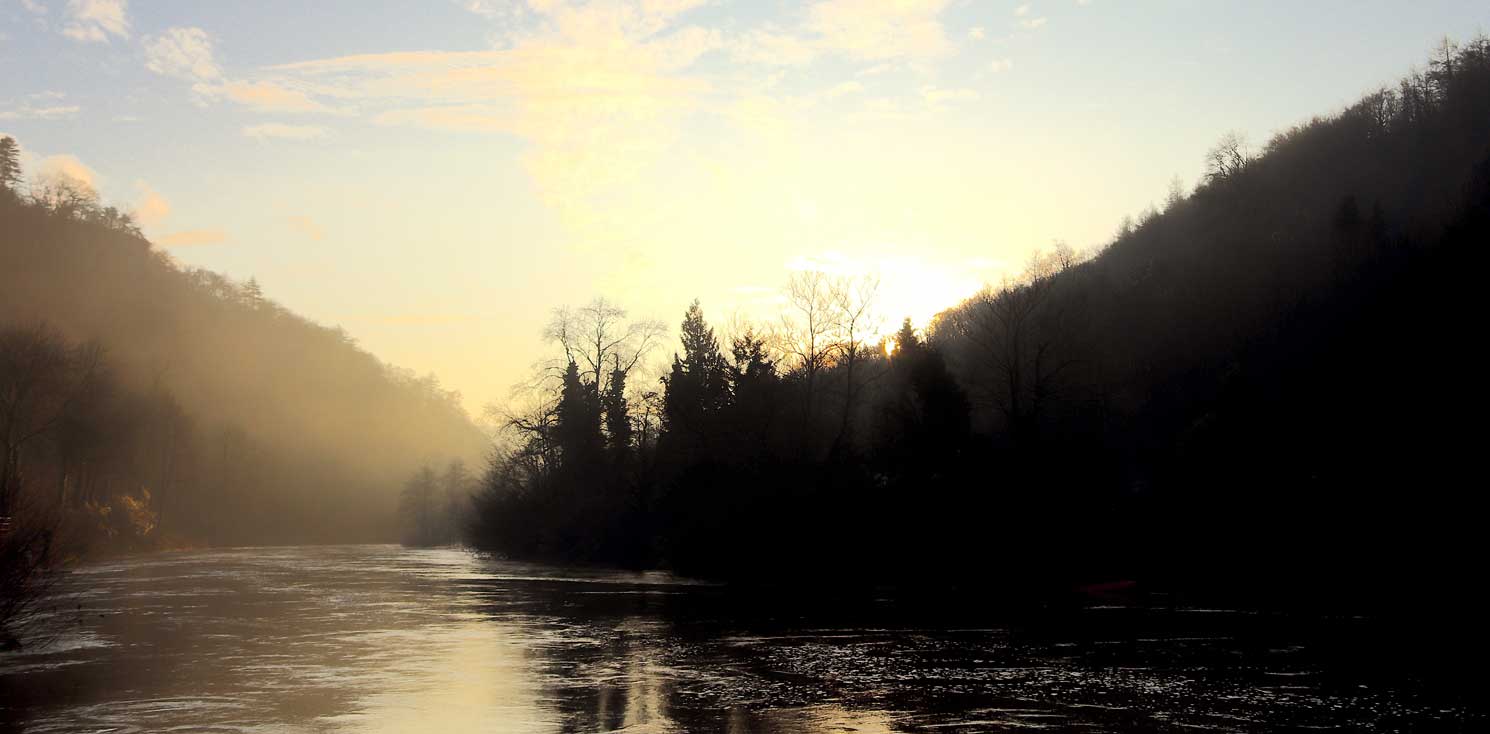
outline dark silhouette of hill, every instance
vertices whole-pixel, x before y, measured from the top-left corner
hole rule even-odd
[[[319,326],[264,297],[256,281],[236,282],[212,272],[184,267],[147,241],[124,214],[100,206],[87,191],[67,183],[33,186],[25,196],[17,174],[0,187],[0,329],[7,333],[10,395],[23,395],[41,354],[78,374],[76,382],[55,381],[54,416],[41,398],[21,403],[21,413],[43,434],[13,451],[10,483],[67,508],[108,507],[121,495],[144,501],[153,530],[186,542],[232,544],[396,539],[395,512],[403,479],[425,461],[483,460],[487,441],[461,408],[458,397],[434,380],[386,365],[360,347],[342,329]],[[86,369],[77,365],[88,344],[98,348]]]
[[[1490,42],[1481,37],[1461,47],[1445,42],[1422,72],[1340,111],[1279,133],[1257,153],[1229,134],[1207,155],[1208,177],[1190,193],[1179,189],[1090,258],[1061,245],[1034,258],[1023,277],[988,289],[938,316],[923,334],[907,323],[890,345],[866,343],[876,284],[809,273],[792,278],[783,321],[718,337],[696,302],[683,319],[680,349],[659,391],[637,386],[629,366],[655,333],[602,300],[578,310],[560,309],[546,332],[560,349],[530,410],[510,416],[509,450],[486,479],[471,537],[480,548],[515,556],[671,568],[715,577],[945,585],[1009,596],[1100,583],[1095,589],[1160,589],[1290,603],[1413,604],[1465,599],[1477,591],[1475,462],[1479,287],[1490,237]]]

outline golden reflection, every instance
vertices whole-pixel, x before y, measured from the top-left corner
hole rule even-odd
[[[316,730],[370,734],[413,734],[425,732],[492,732],[538,734],[624,731],[637,734],[706,731],[771,734],[854,731],[870,734],[895,731],[890,716],[875,712],[856,712],[834,704],[765,710],[694,694],[722,681],[735,701],[753,699],[755,679],[747,675],[709,682],[719,670],[677,668],[673,663],[679,641],[669,624],[648,615],[600,616],[565,620],[506,613],[488,597],[457,599],[420,623],[387,628],[379,625],[352,633],[348,643],[371,646],[368,656],[379,664],[342,672],[346,689],[355,691],[346,712],[320,717]]]
[[[772,710],[752,714],[738,709],[730,712],[725,730],[729,734],[786,734],[790,732],[801,732],[807,734],[823,734],[845,732],[854,732],[858,734],[890,734],[901,731],[894,727],[891,717],[884,713],[872,711],[853,711],[834,704]]]
[[[358,698],[354,713],[325,720],[337,730],[370,734],[414,734],[428,732],[500,732],[516,734],[559,731],[553,712],[543,707],[544,694],[532,669],[533,661],[520,641],[532,639],[532,634],[516,627],[484,620],[463,622],[427,631],[406,650],[393,651],[403,656],[380,677],[366,684],[380,688]]]

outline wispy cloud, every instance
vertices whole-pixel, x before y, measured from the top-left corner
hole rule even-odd
[[[468,323],[479,320],[479,316],[474,314],[410,313],[370,317],[365,320],[375,324],[386,326],[410,326],[414,327],[448,325]]]
[[[62,31],[63,35],[80,42],[107,42],[111,36],[125,39],[129,38],[130,28],[127,9],[127,0],[68,0],[65,13],[66,21]]]
[[[62,103],[66,96],[63,92],[51,90],[26,95],[20,102],[12,101],[8,106],[0,107],[0,120],[13,120],[28,119],[51,120],[65,119],[73,117],[81,110],[81,106]]]
[[[137,201],[133,209],[135,219],[142,227],[154,227],[159,225],[170,215],[172,208],[169,202],[143,180],[135,181],[135,186]]]
[[[947,88],[927,87],[922,89],[922,97],[929,105],[939,106],[953,103],[975,101],[979,99],[981,95],[976,90],[964,88]]]
[[[36,168],[36,181],[44,186],[59,183],[71,183],[82,187],[90,191],[96,191],[100,178],[97,172],[73,155],[67,154],[59,154],[44,157]]]
[[[24,103],[14,108],[0,110],[0,120],[19,120],[23,119],[54,120],[73,118],[82,108],[76,105],[59,105],[37,106],[28,103]]]
[[[457,4],[469,12],[476,14],[485,18],[492,19],[507,17],[515,12],[514,8],[509,3],[492,0],[456,0]]]
[[[309,90],[316,97],[357,105],[378,124],[415,126],[438,130],[510,134],[534,143],[525,163],[543,192],[554,201],[580,205],[598,190],[625,180],[666,146],[682,118],[691,112],[710,85],[687,70],[702,55],[722,45],[718,32],[674,23],[679,15],[698,3],[687,0],[637,2],[571,6],[560,3],[531,3],[531,9],[542,19],[533,30],[513,36],[505,48],[481,51],[416,51],[337,57],[276,66],[263,71],[269,80],[286,88]]]
[[[234,80],[226,78],[215,56],[214,40],[205,29],[193,27],[174,27],[145,40],[144,47],[147,68],[161,75],[192,82],[192,89],[202,101],[226,99],[262,112],[285,113],[323,113],[334,111],[304,91],[274,80]]]
[[[830,88],[826,94],[827,97],[832,98],[858,93],[864,91],[864,85],[856,81],[847,81]]]
[[[286,221],[291,228],[298,233],[314,241],[320,241],[324,239],[325,235],[325,231],[323,227],[309,216],[299,215],[295,215],[286,218]]]
[[[911,58],[931,58],[949,53],[953,46],[939,17],[949,4],[948,0],[820,0],[807,7],[799,27],[786,30],[778,28],[757,29],[739,37],[731,45],[737,60],[749,63],[800,66],[825,56],[874,61]]]
[[[699,125],[722,125],[722,134],[765,148],[794,146],[789,129],[809,122],[811,106],[875,89],[875,97],[837,106],[847,114],[910,117],[979,99],[975,89],[924,87],[936,65],[955,54],[965,28],[949,28],[944,21],[953,0],[818,0],[765,24],[702,26],[713,14],[692,12],[701,0],[612,0],[573,3],[554,0],[507,3],[455,1],[478,23],[491,18],[493,47],[467,50],[403,50],[306,59],[246,70],[222,61],[210,35],[193,28],[172,29],[149,40],[148,64],[154,72],[190,83],[202,102],[234,103],[274,115],[275,122],[242,121],[239,132],[254,139],[311,140],[330,134],[317,116],[336,114],[378,125],[518,138],[525,143],[521,160],[542,200],[556,210],[577,241],[608,241],[649,227],[635,212],[648,210],[645,182],[658,165],[725,186],[732,174],[714,174],[689,144]],[[712,53],[736,64],[698,63]],[[895,72],[894,76],[872,84],[867,77]],[[798,70],[821,61],[823,69]],[[291,120],[290,112],[310,119]]]
[[[278,123],[263,123],[255,125],[245,126],[242,130],[243,135],[257,139],[283,139],[305,141],[324,137],[329,133],[325,127],[310,125],[293,125]]]
[[[229,238],[224,231],[216,229],[196,229],[177,232],[158,237],[153,240],[154,244],[163,248],[173,248],[212,245],[225,243]]]
[[[1047,24],[1048,20],[1046,17],[1032,17],[1032,3],[1024,3],[1014,8],[1014,14],[1020,27],[1027,29],[1037,29]]]
[[[948,0],[897,0],[893,2],[878,0],[827,0],[814,4],[809,11],[808,29],[821,35],[823,44],[828,50],[863,59],[934,56],[948,52],[950,46],[939,17],[948,5]]]
[[[172,27],[159,35],[145,39],[144,48],[147,68],[159,74],[190,81],[208,83],[217,81],[222,75],[213,55],[213,40],[204,29],[193,27]]]
[[[263,112],[287,112],[294,113],[333,112],[332,108],[316,100],[309,93],[272,81],[255,81],[253,82],[231,82],[214,88],[202,90],[211,93],[220,94],[233,101]]]

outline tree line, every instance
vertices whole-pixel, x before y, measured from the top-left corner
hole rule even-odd
[[[408,480],[400,493],[398,509],[400,520],[400,541],[406,546],[423,547],[453,545],[462,542],[466,523],[470,515],[470,503],[476,487],[476,480],[462,459],[450,460],[442,473],[429,463],[422,465]]]
[[[15,140],[0,137],[0,516],[0,644],[58,564],[83,555],[194,545],[393,540],[400,536],[395,520],[403,475],[426,462],[484,458],[487,440],[461,407],[460,397],[434,379],[386,365],[362,349],[343,330],[316,325],[274,302],[255,279],[239,280],[182,265],[146,240],[128,213],[100,204],[96,193],[77,180],[26,179]]]
[[[609,300],[557,311],[546,330],[555,355],[534,380],[532,405],[506,414],[507,441],[483,480],[469,537],[479,549],[515,557],[673,569],[711,577],[948,585],[1014,595],[1104,581],[1269,599],[1380,602],[1407,589],[1459,594],[1447,579],[1467,568],[1472,534],[1464,524],[1471,499],[1455,476],[1475,453],[1459,422],[1463,396],[1476,381],[1454,354],[1473,343],[1476,284],[1490,219],[1490,43],[1482,37],[1436,48],[1427,68],[1342,110],[1283,131],[1255,152],[1239,134],[1228,134],[1206,155],[1207,176],[1190,191],[1175,182],[1162,205],[1124,222],[1112,241],[1088,257],[1060,244],[1034,257],[1022,276],[985,289],[916,330],[910,322],[881,342],[874,280],[805,272],[791,277],[778,321],[717,329],[697,300],[684,313],[675,345],[662,346],[663,325],[633,319]],[[670,365],[656,382],[639,365],[670,350]]]

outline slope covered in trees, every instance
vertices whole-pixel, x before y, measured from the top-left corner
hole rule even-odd
[[[557,313],[548,333],[558,348],[531,409],[509,416],[510,449],[487,476],[472,540],[484,549],[518,556],[671,568],[712,576],[896,581],[1011,590],[1117,580],[1222,594],[1361,601],[1470,593],[1460,575],[1472,569],[1473,433],[1463,423],[1478,415],[1471,365],[1490,216],[1490,44],[1482,37],[1460,48],[1445,43],[1425,72],[1274,137],[1258,155],[1230,134],[1209,154],[1209,175],[1192,193],[1179,190],[1090,258],[1062,246],[1035,258],[1022,278],[990,288],[939,315],[922,335],[906,324],[895,339],[873,346],[874,282],[805,273],[792,278],[782,321],[718,335],[696,302],[685,314],[679,350],[657,390],[630,373],[637,356],[655,346],[655,330],[603,302]]]
[[[425,461],[482,461],[487,440],[467,417],[456,396],[435,381],[383,364],[339,329],[314,324],[264,297],[256,281],[237,282],[208,271],[183,267],[144,238],[126,214],[100,206],[91,192],[71,182],[25,182],[13,159],[7,158],[0,194],[0,396],[5,402],[6,496],[41,513],[90,514],[122,522],[126,498],[150,532],[183,542],[217,544],[394,540],[401,481]]]

